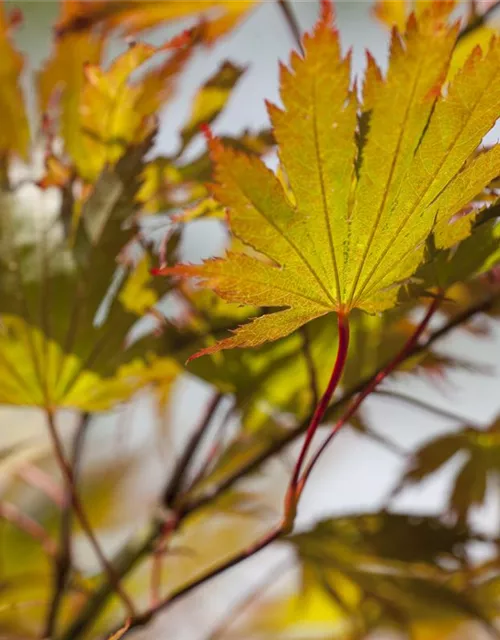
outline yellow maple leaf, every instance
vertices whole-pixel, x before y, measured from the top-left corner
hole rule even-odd
[[[82,131],[80,114],[81,102],[81,96],[85,82],[83,70],[86,64],[100,64],[104,46],[104,38],[102,34],[84,33],[72,33],[55,40],[51,55],[37,76],[37,83],[39,108],[42,113],[50,111],[53,102],[57,100],[60,114],[60,133],[64,142],[66,152],[72,157],[79,157],[82,143]],[[67,0],[62,3],[62,17],[70,15],[73,3]]]
[[[459,27],[435,19],[435,9],[410,17],[404,34],[393,30],[387,75],[384,79],[369,56],[363,103],[359,105],[351,80],[350,56],[342,58],[331,11],[326,9],[312,34],[304,36],[304,58],[293,52],[289,68],[281,68],[281,97],[284,109],[269,105],[282,168],[290,187],[285,191],[278,177],[259,160],[224,147],[217,139],[210,142],[215,178],[214,197],[228,209],[230,229],[239,239],[271,260],[273,264],[242,253],[229,253],[225,258],[210,260],[201,265],[176,265],[159,273],[200,278],[227,301],[283,308],[239,328],[233,336],[196,355],[225,348],[253,346],[283,337],[314,318],[331,312],[346,315],[355,308],[374,313],[395,306],[400,286],[415,272],[422,260],[426,239],[434,232],[437,247],[449,247],[468,236],[473,215],[454,217],[500,170],[500,145],[476,155],[475,151],[500,114],[500,41],[494,40],[486,51],[475,49],[450,85],[443,89]],[[359,135],[358,116],[369,115],[369,131]]]
[[[57,29],[60,34],[85,30],[101,24],[106,29],[118,28],[129,36],[164,23],[199,15],[203,29],[202,39],[210,44],[235,27],[260,0],[192,0],[180,2],[158,2],[157,0],[136,2],[128,2],[100,0],[73,0],[71,10],[60,20]]]
[[[190,57],[195,42],[194,33],[187,32],[158,47],[143,43],[133,43],[105,69],[101,65],[105,35],[86,31],[67,32],[57,40],[52,55],[38,76],[39,108],[44,112],[50,109],[52,102],[59,105],[60,117],[60,129],[65,151],[80,176],[88,182],[94,182],[106,164],[115,164],[123,155],[128,145],[141,142],[150,134],[154,125],[153,118],[160,107],[173,93],[175,80]],[[145,72],[141,68],[155,56],[164,54],[169,52],[169,56],[157,66]],[[63,17],[72,15],[75,3],[67,1],[63,4]],[[143,74],[137,79],[131,77],[138,72]]]
[[[396,26],[400,31],[404,30],[409,15],[413,10],[417,18],[424,14],[436,20],[446,19],[449,15],[456,4],[456,0],[377,0],[373,7],[373,13],[381,22],[390,27]]]
[[[25,158],[28,152],[29,138],[29,129],[24,104],[24,100],[19,81],[24,65],[22,56],[14,47],[11,40],[11,22],[5,12],[3,2],[0,2],[0,112],[0,157],[7,153],[14,152]]]

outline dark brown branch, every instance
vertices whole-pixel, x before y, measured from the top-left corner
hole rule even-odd
[[[93,548],[114,590],[119,595],[129,615],[134,615],[135,611],[132,602],[121,586],[118,576],[115,574],[114,569],[104,554],[89,522],[75,486],[73,471],[66,459],[55,423],[53,411],[46,409],[47,422],[57,462],[71,496],[72,508],[79,521],[81,526]]]
[[[219,392],[213,396],[206,409],[199,424],[193,433],[186,446],[183,453],[178,460],[176,464],[171,477],[164,491],[162,501],[164,506],[170,507],[177,496],[183,482],[189,469],[191,463],[195,455],[211,421],[224,396]]]
[[[286,0],[277,0],[278,5],[282,13],[290,31],[295,42],[300,52],[303,53],[302,39],[299,25],[296,19],[292,9],[288,1]]]
[[[181,489],[183,483],[189,472],[190,467],[215,413],[223,398],[223,394],[219,392],[214,394],[203,414],[200,422],[188,441],[183,453],[178,459],[163,495],[162,505],[168,509],[172,508]],[[162,535],[154,551],[151,581],[151,601],[153,606],[159,601],[160,597],[162,574],[162,562],[168,538],[176,528],[176,516],[165,522]]]
[[[457,38],[457,42],[467,36],[471,33],[484,25],[495,11],[500,8],[500,0],[495,2],[487,9],[482,14],[478,15],[461,30]]]
[[[59,548],[54,562],[53,594],[48,609],[43,638],[52,638],[56,629],[58,615],[67,586],[72,567],[71,536],[72,527],[73,503],[71,492],[66,486],[64,505],[61,514],[61,522],[59,536]],[[85,434],[90,421],[90,414],[83,413],[74,435],[69,464],[72,472],[73,484],[76,487]]]

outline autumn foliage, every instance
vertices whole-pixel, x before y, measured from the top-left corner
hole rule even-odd
[[[290,558],[256,587],[239,588],[241,599],[206,634],[206,638],[375,638],[374,632],[419,640],[495,637],[500,633],[499,526],[478,527],[474,515],[500,487],[500,419],[468,419],[413,392],[399,391],[406,382],[444,387],[457,370],[471,382],[486,374],[461,348],[442,348],[444,338],[459,334],[499,352],[493,329],[500,310],[500,148],[493,129],[500,116],[500,37],[491,18],[497,3],[474,2],[460,8],[453,0],[378,0],[371,13],[388,32],[388,60],[378,60],[367,50],[363,74],[353,73],[353,51],[343,48],[332,3],[320,2],[315,26],[302,37],[291,2],[276,0],[274,7],[291,32],[290,55],[276,70],[281,104],[267,104],[269,127],[232,134],[221,132],[219,122],[237,85],[244,84],[246,68],[227,59],[199,86],[177,137],[177,151],[163,154],[157,133],[170,125],[162,115],[195,57],[219,46],[261,8],[258,0],[133,2],[62,0],[49,56],[30,78],[37,111],[31,114],[23,86],[25,61],[14,42],[23,17],[0,3],[0,403],[17,411],[4,414],[0,447],[0,638],[68,640],[127,637],[143,626],[170,635],[170,606],[211,588],[217,576],[258,561],[261,550],[280,542]],[[304,504],[314,502],[316,464],[339,432],[346,430],[400,458],[399,476],[378,510],[337,514],[297,527]],[[403,451],[395,433],[377,429],[364,405],[372,396],[390,407],[399,402],[424,420],[441,418],[455,426]],[[452,462],[459,463],[442,513],[404,512],[393,505],[399,494]],[[185,259],[184,241],[201,223],[224,232],[225,251],[204,261]],[[31,410],[43,424],[35,435],[18,436],[12,418]],[[177,407],[201,407],[192,425],[176,424],[172,416]],[[148,33],[167,24],[172,35],[159,45],[149,43]],[[107,438],[103,414],[118,426],[119,438]],[[269,463],[285,453],[289,464],[278,474]],[[140,483],[146,476],[157,487],[151,496]],[[268,594],[266,587],[283,573],[280,588]],[[351,448],[349,468],[356,475],[356,447]],[[149,478],[160,454],[161,477]],[[144,421],[144,398],[153,409]],[[197,629],[208,628],[202,614]]]

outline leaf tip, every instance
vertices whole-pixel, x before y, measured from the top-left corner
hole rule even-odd
[[[332,0],[321,0],[320,9],[320,18],[319,23],[328,26],[333,26],[335,14],[334,13],[334,6]]]
[[[21,9],[15,7],[9,14],[8,18],[8,22],[9,28],[16,29],[23,25],[24,19],[24,15]]]

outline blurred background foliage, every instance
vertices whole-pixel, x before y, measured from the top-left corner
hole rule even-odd
[[[126,618],[123,603],[79,516],[82,509],[123,587],[139,610],[186,588],[202,573],[251,543],[277,519],[296,444],[330,372],[338,331],[328,315],[280,342],[254,350],[225,352],[184,365],[188,356],[264,310],[222,303],[212,292],[150,275],[153,266],[222,252],[232,241],[225,230],[225,214],[207,193],[212,171],[199,126],[212,123],[226,143],[275,163],[273,136],[265,119],[230,119],[231,103],[276,96],[277,67],[268,73],[275,94],[266,94],[247,54],[229,60],[239,43],[268,66],[294,46],[281,15],[282,3],[234,0],[118,2],[64,0],[60,3],[0,3],[0,401],[2,405],[0,440],[0,637],[8,640],[47,637],[66,639],[105,637]],[[470,244],[431,257],[441,263],[447,300],[422,349],[416,351],[352,421],[343,445],[321,465],[306,494],[298,531],[281,544],[189,594],[133,637],[218,638],[410,638],[414,639],[495,637],[499,611],[498,484],[500,461],[498,409],[499,316],[497,183],[476,198],[481,213]],[[397,309],[382,316],[354,315],[351,354],[339,396],[328,412],[329,420],[400,349],[416,327],[422,311],[414,296],[403,296]],[[338,20],[348,39],[364,44],[364,36],[384,58],[387,25],[403,23],[412,3],[378,2],[376,24],[368,3],[338,3]],[[489,2],[472,2],[459,8],[470,26],[455,54],[457,67],[471,49],[497,32]],[[445,467],[451,473],[440,504],[398,500],[405,487],[425,482]],[[44,24],[50,51],[42,61],[36,49],[20,54],[27,32],[39,37]],[[317,2],[289,3],[305,28],[315,21]],[[424,265],[407,291],[425,293],[433,282],[433,266]],[[52,451],[59,444],[81,503],[78,508]],[[281,41],[279,53],[255,52],[257,31],[264,42]],[[194,81],[193,64],[206,57],[213,67]],[[356,500],[354,476],[372,497],[371,505]],[[190,95],[176,111],[167,111],[183,91]],[[388,464],[392,471],[385,485],[376,484]],[[348,469],[341,482],[331,468]]]

